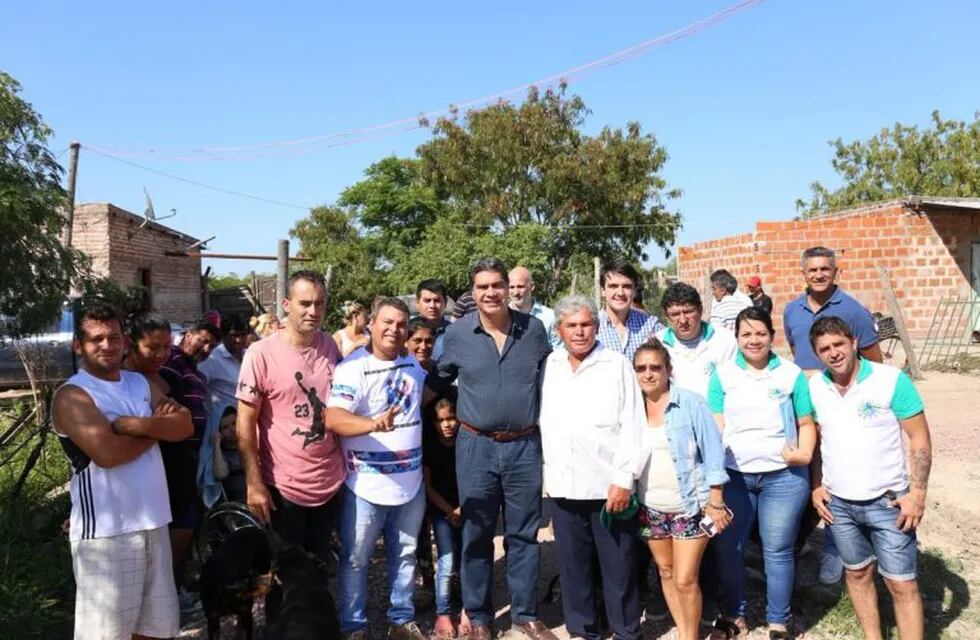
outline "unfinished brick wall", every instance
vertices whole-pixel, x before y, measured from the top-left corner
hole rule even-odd
[[[818,244],[838,251],[839,285],[873,311],[889,315],[876,266],[880,263],[887,269],[911,334],[915,337],[926,336],[939,298],[968,295],[970,288],[971,243],[980,240],[980,212],[961,209],[922,206],[917,211],[902,201],[892,201],[804,221],[758,222],[754,232],[680,247],[678,254],[679,278],[696,286],[704,296],[711,297],[705,279],[714,269],[727,268],[742,283],[751,275],[761,276],[764,290],[773,298],[778,338],[782,342],[782,312],[786,304],[804,290],[799,259],[803,250]]]
[[[73,245],[91,256],[96,272],[109,277],[121,285],[128,286],[140,285],[140,268],[149,270],[152,308],[173,322],[182,323],[191,322],[202,315],[201,278],[201,262],[199,258],[165,256],[165,251],[182,251],[197,240],[159,224],[150,223],[140,228],[145,219],[110,204],[99,203],[79,205],[76,209],[73,227]]]

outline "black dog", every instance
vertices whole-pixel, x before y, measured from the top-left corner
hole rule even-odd
[[[264,634],[265,640],[338,640],[340,636],[340,626],[333,597],[327,587],[329,572],[325,564],[315,556],[298,547],[289,545],[277,546],[272,565],[272,573],[275,581],[281,585],[283,594],[281,607],[275,621],[271,621]]]
[[[247,527],[234,532],[217,546],[202,568],[200,587],[202,605],[207,619],[209,640],[218,640],[221,634],[220,619],[226,615],[237,615],[237,634],[240,639],[251,640],[253,631],[252,606],[254,597],[266,594],[271,586],[272,547],[265,531],[256,527]]]

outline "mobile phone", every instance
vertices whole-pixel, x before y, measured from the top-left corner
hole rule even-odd
[[[710,538],[715,536],[718,532],[716,525],[712,518],[708,515],[705,515],[699,523],[700,529]],[[734,517],[733,512],[726,505],[725,510],[730,519]]]

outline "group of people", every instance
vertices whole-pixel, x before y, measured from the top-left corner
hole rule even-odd
[[[125,327],[111,308],[95,306],[79,315],[74,346],[83,366],[54,396],[54,424],[73,465],[70,537],[77,588],[76,638],[176,636],[183,562],[204,507],[223,496],[242,501],[286,541],[328,560],[335,534],[339,541],[337,598],[342,632],[349,640],[368,640],[368,568],[378,540],[383,538],[390,592],[388,638],[422,640],[413,599],[419,557],[431,561],[430,531],[435,541],[436,638],[490,639],[496,608],[492,600],[495,532],[502,521],[511,624],[532,640],[555,638],[538,617],[539,536],[545,501],[556,541],[565,627],[573,637],[602,638],[600,605],[614,638],[639,639],[643,586],[652,557],[663,599],[682,640],[697,638],[703,614],[710,612],[713,638],[733,638],[747,633],[745,548],[757,527],[765,566],[769,637],[787,639],[798,542],[814,509],[833,536],[827,555],[839,558],[864,637],[881,638],[873,573],[876,567],[892,595],[901,638],[921,638],[924,618],[917,588],[915,530],[923,515],[932,452],[922,402],[909,377],[882,362],[871,315],[838,286],[834,252],[817,246],[803,253],[801,265],[807,291],[784,307],[783,326],[793,359],[775,354],[772,304],[755,276],[743,295],[729,271],[713,273],[710,315],[695,288],[681,281],[668,286],[661,301],[664,322],[635,305],[640,275],[627,261],[610,261],[599,273],[603,308],[584,296],[566,295],[551,310],[535,298],[531,272],[488,257],[471,266],[469,298],[446,320],[447,291],[439,279],[424,280],[416,290],[417,317],[399,297],[343,305],[345,326],[332,336],[321,331],[327,303],[323,278],[304,270],[290,276],[281,327],[251,344],[241,323],[201,321],[172,346],[169,323],[149,315]],[[279,593],[266,595],[267,616],[277,617]]]

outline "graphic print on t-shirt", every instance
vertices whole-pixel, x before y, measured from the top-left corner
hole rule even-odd
[[[295,418],[311,418],[311,424],[309,430],[295,429],[291,435],[295,436],[299,435],[304,437],[303,449],[305,449],[309,444],[323,440],[325,436],[325,426],[323,418],[323,412],[326,407],[324,403],[318,398],[315,387],[307,388],[303,383],[303,374],[297,370],[295,374],[295,379],[301,390],[307,397],[308,402],[294,405]]]

